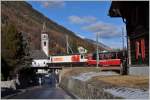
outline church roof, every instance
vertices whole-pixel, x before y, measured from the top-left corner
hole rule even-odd
[[[31,58],[36,59],[48,59],[48,56],[41,50],[31,50],[30,52]]]

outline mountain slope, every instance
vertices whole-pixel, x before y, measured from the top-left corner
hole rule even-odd
[[[100,42],[98,42],[98,45],[102,48],[106,50],[111,50],[111,48],[105,45]],[[95,45],[97,44],[96,41],[89,39],[84,39],[87,41]]]
[[[4,28],[7,24],[12,23],[17,26],[17,28],[19,31],[24,33],[24,36],[28,36],[27,37],[30,42],[30,47],[32,50],[35,49],[41,49],[40,46],[41,46],[40,41],[41,43],[40,39],[43,22],[46,22],[46,26],[47,32],[49,36],[49,45],[50,51],[49,49],[50,54],[66,53],[66,44],[65,46],[66,40],[66,35],[68,35],[70,45],[74,52],[77,52],[77,48],[78,46],[82,46],[88,50],[88,52],[93,52],[95,49],[95,45],[92,44],[94,43],[91,43],[77,36],[71,31],[58,24],[46,17],[41,13],[32,8],[32,6],[26,2],[22,1],[2,1],[1,4],[1,14],[2,24],[1,28],[4,33],[5,33],[5,30],[3,30],[3,26]],[[100,47],[100,49],[105,49],[101,47]]]

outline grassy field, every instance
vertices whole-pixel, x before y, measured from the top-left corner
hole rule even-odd
[[[149,89],[149,77],[142,76],[138,76],[124,75],[118,75],[116,76],[98,76],[94,77],[88,81],[90,83],[97,86],[101,85],[101,81],[102,82],[108,83],[116,86],[121,86],[133,88],[148,89]],[[63,71],[63,77],[75,76],[81,74],[81,73],[92,72],[100,72],[100,69],[95,67],[73,67],[71,68],[65,68]]]
[[[100,77],[102,76],[93,77],[90,81],[90,83],[97,85],[100,85],[101,83],[101,81],[111,84],[116,86],[120,86],[133,88],[146,89],[146,91],[149,87],[149,77],[136,76],[126,75],[124,76],[121,75],[117,76],[110,76]]]

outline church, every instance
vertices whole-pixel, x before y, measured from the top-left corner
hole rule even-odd
[[[46,26],[44,22],[43,27],[41,34],[41,50],[31,50],[30,53],[32,60],[33,58],[32,63],[32,67],[46,67],[48,62],[49,62],[49,58],[48,60],[49,56],[49,51],[48,53],[49,49],[49,39],[48,35],[46,31]]]

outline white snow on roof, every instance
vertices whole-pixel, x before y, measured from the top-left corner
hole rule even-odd
[[[72,78],[77,79],[82,81],[86,81],[92,78],[92,77],[99,76],[106,76],[119,75],[117,73],[109,71],[110,72],[92,72],[82,73],[78,76],[72,76]]]
[[[142,90],[140,89],[136,89],[123,87],[121,88],[116,88],[104,89],[104,91],[110,93],[115,96],[120,97],[122,97],[126,99],[148,99],[149,95],[149,91]]]

